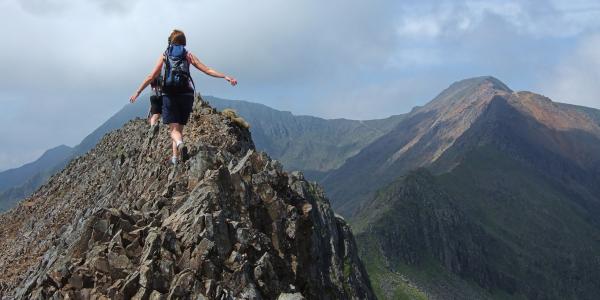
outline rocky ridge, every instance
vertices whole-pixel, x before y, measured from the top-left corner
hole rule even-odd
[[[280,163],[255,150],[250,133],[205,103],[197,102],[186,130],[190,159],[176,167],[169,166],[169,141],[165,128],[154,138],[148,135],[145,120],[136,120],[109,134],[88,154],[72,161],[65,169],[17,207],[0,216],[0,273],[0,299],[325,299],[374,299],[366,273],[358,257],[353,235],[343,219],[334,215],[320,188],[304,179],[301,173],[285,173]]]

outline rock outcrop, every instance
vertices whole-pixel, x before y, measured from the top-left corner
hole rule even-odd
[[[149,136],[144,120],[136,120],[109,134],[89,153],[71,162],[64,171],[52,177],[48,183],[14,209],[0,216],[0,299],[19,299],[374,299],[366,273],[358,257],[353,236],[343,218],[335,216],[320,188],[304,179],[301,173],[285,173],[280,163],[255,150],[249,132],[204,103],[198,102],[186,130],[190,159],[174,168],[169,162],[169,141],[165,128],[155,137]]]

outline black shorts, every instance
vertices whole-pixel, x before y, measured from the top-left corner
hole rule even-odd
[[[150,112],[152,115],[157,114],[162,114],[162,109],[163,103],[162,96],[152,95],[150,98],[150,102],[151,106],[150,108]]]
[[[165,94],[162,96],[163,106],[162,111],[163,123],[168,124],[175,123],[183,125],[186,125],[193,108],[194,96],[193,94]]]

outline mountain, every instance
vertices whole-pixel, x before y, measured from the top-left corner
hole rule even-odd
[[[350,157],[354,156],[364,147],[393,128],[402,119],[404,115],[396,115],[383,119],[362,121],[343,119],[326,119],[310,116],[296,116],[288,112],[278,111],[263,105],[244,101],[226,100],[210,97],[205,98],[218,109],[233,108],[251,124],[251,130],[257,146],[285,164],[289,169],[298,169],[311,174],[323,173],[339,167]]]
[[[339,168],[327,174],[322,183],[328,192],[337,211],[346,215],[351,215],[361,204],[372,196],[375,191],[389,183],[399,175],[416,168],[430,165],[461,136],[480,115],[485,110],[486,106],[496,94],[510,94],[512,91],[500,81],[491,77],[480,77],[454,83],[428,104],[414,109],[400,121],[398,125],[363,149]]]
[[[32,174],[36,173],[41,170],[51,169],[55,167],[57,162],[67,159],[71,154],[73,150],[72,148],[64,145],[60,145],[45,152],[35,161],[24,165],[18,168],[11,169],[0,172],[0,193],[10,188],[21,184],[30,178]]]
[[[302,170],[310,179],[317,180],[326,172],[342,165],[346,159],[358,153],[360,149],[391,129],[402,119],[402,115],[394,116],[384,119],[363,121],[339,119],[330,120],[307,116],[296,116],[288,112],[276,110],[261,104],[242,101],[221,99],[209,96],[204,98],[218,109],[233,108],[251,124],[251,129],[257,148],[265,151],[275,158],[281,161],[291,170]],[[48,152],[58,152],[63,155],[44,155],[33,163],[11,170],[0,172],[0,212],[11,207],[20,200],[29,195],[45,182],[52,175],[61,170],[71,160],[88,152],[105,134],[122,126],[127,122],[135,118],[145,118],[148,112],[148,102],[139,101],[135,104],[127,105],[85,138],[82,142],[73,149],[63,146]]]
[[[175,167],[168,162],[170,141],[165,128],[155,137],[150,137],[144,120],[135,120],[105,136],[90,152],[72,161],[30,197],[0,217],[0,291],[1,299],[289,299],[375,299],[366,274],[359,259],[352,233],[342,218],[336,217],[319,187],[304,180],[301,172],[286,173],[279,162],[256,150],[249,131],[204,103],[196,103],[186,134],[190,158]]]
[[[378,296],[385,299],[410,298],[451,299],[596,299],[600,293],[600,134],[599,110],[557,103],[543,96],[528,92],[513,92],[495,78],[484,77],[456,82],[430,103],[413,111],[396,128],[369,145],[326,179],[338,181],[333,204],[353,216],[351,221],[361,253]]]
[[[64,145],[62,145],[46,151],[42,156],[35,161],[15,169],[10,169],[0,173],[0,212],[6,210],[15,205],[17,201],[32,193],[35,189],[43,184],[49,176],[63,168],[66,164],[73,153],[73,149]]]

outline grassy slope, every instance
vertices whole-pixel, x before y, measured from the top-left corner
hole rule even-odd
[[[377,245],[387,237],[371,235],[367,229],[373,224],[388,226],[385,222],[398,222],[396,213],[388,202],[403,200],[390,198],[402,183],[401,179],[379,192],[378,197],[388,197],[380,207],[371,208],[369,220],[357,218],[353,223],[361,253],[376,292],[381,299],[421,299],[428,294],[431,298],[456,299],[467,296],[479,299],[517,299],[524,298],[521,293],[527,293],[530,298],[536,296],[554,299],[592,299],[598,288],[599,267],[594,259],[600,251],[600,230],[589,222],[585,213],[572,199],[573,195],[552,180],[490,147],[486,147],[470,153],[467,160],[451,172],[435,177],[435,184],[452,196],[454,203],[466,216],[507,249],[506,253],[494,254],[490,266],[501,274],[505,274],[519,282],[517,293],[510,294],[498,289],[484,290],[468,278],[462,278],[446,270],[440,262],[432,258],[418,265],[408,265],[400,260],[384,257]],[[510,259],[517,262],[518,269],[506,261],[502,255],[510,255]]]
[[[411,283],[399,272],[391,270],[387,263],[385,258],[377,248],[376,241],[371,237],[367,235],[362,235],[357,237],[357,242],[359,245],[359,253],[369,275],[374,291],[379,299],[399,299],[406,300],[413,299],[417,300],[428,299],[427,295],[412,283]]]
[[[518,280],[526,283],[534,290],[544,289],[548,296],[555,299],[580,298],[583,296],[572,293],[580,288],[589,292],[593,291],[598,292],[600,271],[597,253],[600,253],[600,230],[591,223],[585,210],[573,200],[578,196],[572,193],[560,183],[512,159],[490,147],[485,147],[471,153],[467,161],[449,173],[439,176],[439,182],[457,201],[462,210],[480,225],[490,234],[517,253],[519,270],[509,269],[500,262],[496,262],[496,268],[513,275]]]

